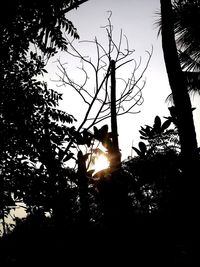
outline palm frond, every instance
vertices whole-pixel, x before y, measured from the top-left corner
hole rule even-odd
[[[200,72],[186,71],[182,72],[184,73],[186,79],[187,85],[188,90],[190,94],[196,94],[196,93],[200,94]],[[173,100],[173,95],[171,94],[166,98],[166,102],[169,103],[174,103]]]
[[[158,28],[157,38],[161,33],[162,31],[162,20],[160,10],[157,10],[155,13],[156,18],[154,24],[155,28]]]
[[[181,66],[184,71],[189,72],[199,72],[200,70],[200,49],[198,52],[194,53],[189,53],[188,50],[186,50],[183,52],[179,50],[179,57]]]
[[[199,71],[200,47],[200,0],[188,1],[189,0],[182,1],[178,0],[173,3],[174,21],[174,27],[176,38],[176,40],[179,51],[181,63],[185,70],[189,71],[191,70],[195,71]]]
[[[186,79],[187,83],[188,91],[194,93],[199,93],[200,95],[200,72],[192,72],[186,71],[184,72]]]

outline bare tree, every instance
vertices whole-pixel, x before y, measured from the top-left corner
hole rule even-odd
[[[95,49],[97,55],[93,58],[83,55],[75,46],[73,42],[68,41],[68,46],[67,55],[72,57],[72,59],[77,59],[80,63],[78,75],[76,75],[76,80],[73,79],[73,74],[66,68],[66,64],[58,60],[59,78],[60,86],[64,86],[71,87],[79,95],[86,107],[85,113],[81,122],[76,131],[73,127],[71,138],[68,142],[65,151],[66,155],[75,144],[79,150],[79,145],[87,145],[91,152],[83,155],[82,151],[78,151],[78,182],[81,213],[80,218],[83,225],[87,225],[89,219],[88,186],[88,174],[86,166],[87,156],[89,153],[91,162],[93,156],[93,152],[99,150],[94,147],[94,140],[98,140],[107,150],[107,153],[110,164],[108,173],[115,179],[115,171],[119,169],[121,164],[121,155],[119,147],[118,138],[117,116],[123,115],[129,113],[134,114],[138,112],[133,109],[143,103],[142,91],[145,85],[144,74],[149,64],[153,52],[147,52],[148,57],[147,62],[138,75],[138,71],[142,65],[141,58],[138,63],[134,58],[132,54],[136,51],[130,49],[127,37],[123,34],[122,29],[119,35],[119,41],[115,43],[113,35],[113,27],[111,23],[111,18],[112,12],[108,18],[108,25],[104,26],[107,36],[107,45],[103,45],[96,37],[93,41],[85,41],[79,42],[88,45],[92,45]],[[129,78],[118,77],[119,70],[123,70],[125,66],[129,66],[130,74]],[[111,131],[109,134],[107,125],[102,126],[99,130],[95,125],[108,119],[111,119]],[[82,82],[77,81],[80,76],[84,77]],[[115,190],[116,185],[111,190],[111,196]],[[94,91],[91,90],[91,80],[93,83]],[[93,126],[94,133],[90,132]],[[118,191],[114,193],[118,197]]]
[[[84,77],[81,83],[76,82],[66,67],[66,64],[58,60],[58,67],[59,71],[58,78],[59,86],[65,86],[72,87],[80,97],[87,108],[83,118],[77,129],[77,133],[82,133],[90,130],[95,125],[112,117],[111,122],[111,130],[117,131],[117,126],[116,124],[113,130],[113,112],[111,112],[111,107],[114,99],[114,109],[117,117],[129,113],[134,114],[140,112],[134,110],[134,108],[141,105],[143,101],[142,91],[145,85],[144,74],[149,64],[152,55],[153,49],[149,52],[147,51],[148,58],[145,65],[138,75],[138,72],[142,64],[141,57],[138,63],[134,58],[133,54],[135,50],[130,49],[128,40],[121,29],[119,36],[119,41],[115,43],[113,35],[113,26],[111,22],[111,13],[108,18],[108,25],[101,27],[106,30],[108,44],[104,45],[98,41],[97,37],[92,41],[83,41],[79,42],[89,45],[92,44],[95,48],[96,52],[96,56],[93,60],[91,57],[83,55],[75,46],[74,43],[69,41],[67,54],[73,58],[80,60],[79,72],[78,74]],[[130,71],[130,75],[128,78],[118,77],[117,75],[119,70],[122,70],[125,65],[129,66]],[[73,137],[69,142],[66,148],[66,153],[75,141]],[[94,89],[91,93],[90,77],[92,77],[94,84]],[[111,98],[112,86],[114,89],[114,98]],[[115,72],[113,80],[110,74]],[[115,133],[112,132],[113,136],[117,137],[117,132]],[[118,141],[114,142],[119,146],[118,145]]]

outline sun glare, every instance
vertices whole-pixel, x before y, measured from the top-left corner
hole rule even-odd
[[[96,174],[98,172],[109,167],[109,162],[106,156],[102,155],[98,156],[95,160],[95,164],[94,162],[93,168],[95,171]]]

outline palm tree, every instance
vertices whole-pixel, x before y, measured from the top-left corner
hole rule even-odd
[[[195,93],[197,92],[200,93],[200,33],[200,1],[198,0],[191,1],[187,0],[175,0],[173,4],[174,25],[174,29],[176,38],[176,43],[178,48],[179,56],[180,63],[185,75],[188,88],[189,91]]]
[[[173,14],[171,0],[160,0],[161,6],[162,30],[162,44],[166,68],[171,89],[176,112],[178,130],[180,139],[182,159],[182,171],[183,169],[182,177],[176,189],[176,203],[174,203],[174,210],[173,210],[175,218],[177,232],[179,236],[178,239],[184,238],[184,242],[186,241],[195,239],[195,235],[197,230],[197,226],[199,221],[197,217],[197,212],[199,205],[197,183],[198,179],[197,174],[198,167],[197,156],[197,143],[190,98],[188,91],[186,78],[182,70],[178,54],[175,37]]]
[[[190,0],[174,0],[172,3],[173,17],[175,38],[178,52],[178,56],[184,76],[186,80],[188,91],[191,93],[200,93],[200,34],[199,36],[200,29],[200,25],[199,21],[200,15],[200,0],[188,1]],[[157,23],[159,27],[159,33],[161,32],[161,28],[162,24],[160,18]],[[174,95],[170,94],[167,99],[171,102],[173,102],[173,96]]]
[[[173,19],[168,19],[173,17],[171,0],[160,0],[161,5],[162,31],[162,44],[166,68],[168,75],[169,82],[172,92],[174,103],[176,109],[177,115],[177,123],[180,139],[182,153],[185,158],[193,156],[197,149],[197,145],[195,129],[193,119],[191,104],[187,88],[187,82],[183,73],[180,63],[177,50],[175,38],[174,23]]]

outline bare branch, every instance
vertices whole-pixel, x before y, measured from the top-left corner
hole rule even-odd
[[[121,81],[123,86],[119,89],[117,89],[116,108],[117,117],[126,114],[135,114],[140,111],[134,111],[133,108],[142,104],[144,100],[142,96],[142,91],[146,82],[143,78],[148,67],[153,51],[153,47],[150,53],[147,50],[148,58],[143,68],[137,76],[137,72],[141,69],[141,58],[138,63],[133,57],[134,50],[129,48],[128,38],[124,35],[122,30],[120,31],[118,43],[115,42],[113,38],[113,27],[111,23],[111,18],[112,12],[109,12],[108,25],[102,27],[106,32],[108,41],[107,48],[97,40],[97,36],[93,41],[86,40],[79,42],[79,45],[85,44],[94,46],[96,52],[96,56],[94,60],[89,57],[82,54],[78,48],[76,48],[74,44],[68,40],[69,44],[69,49],[65,52],[73,58],[80,60],[81,65],[78,69],[82,73],[84,78],[81,84],[75,81],[71,78],[64,65],[65,64],[58,60],[58,68],[60,72],[59,79],[60,83],[71,87],[78,93],[83,101],[88,106],[86,112],[82,121],[78,127],[77,132],[81,132],[83,128],[88,130],[93,126],[111,117],[111,113],[110,108],[111,104],[110,95],[110,64],[113,58],[116,66],[115,71],[123,68],[124,66],[129,65],[131,69],[131,73],[130,77],[116,77],[116,81]],[[89,86],[89,81],[88,72],[92,78],[94,91],[93,92],[90,84]],[[66,150],[67,151],[75,141],[73,137],[68,144]],[[125,48],[122,49],[123,45],[122,45],[125,40]]]

